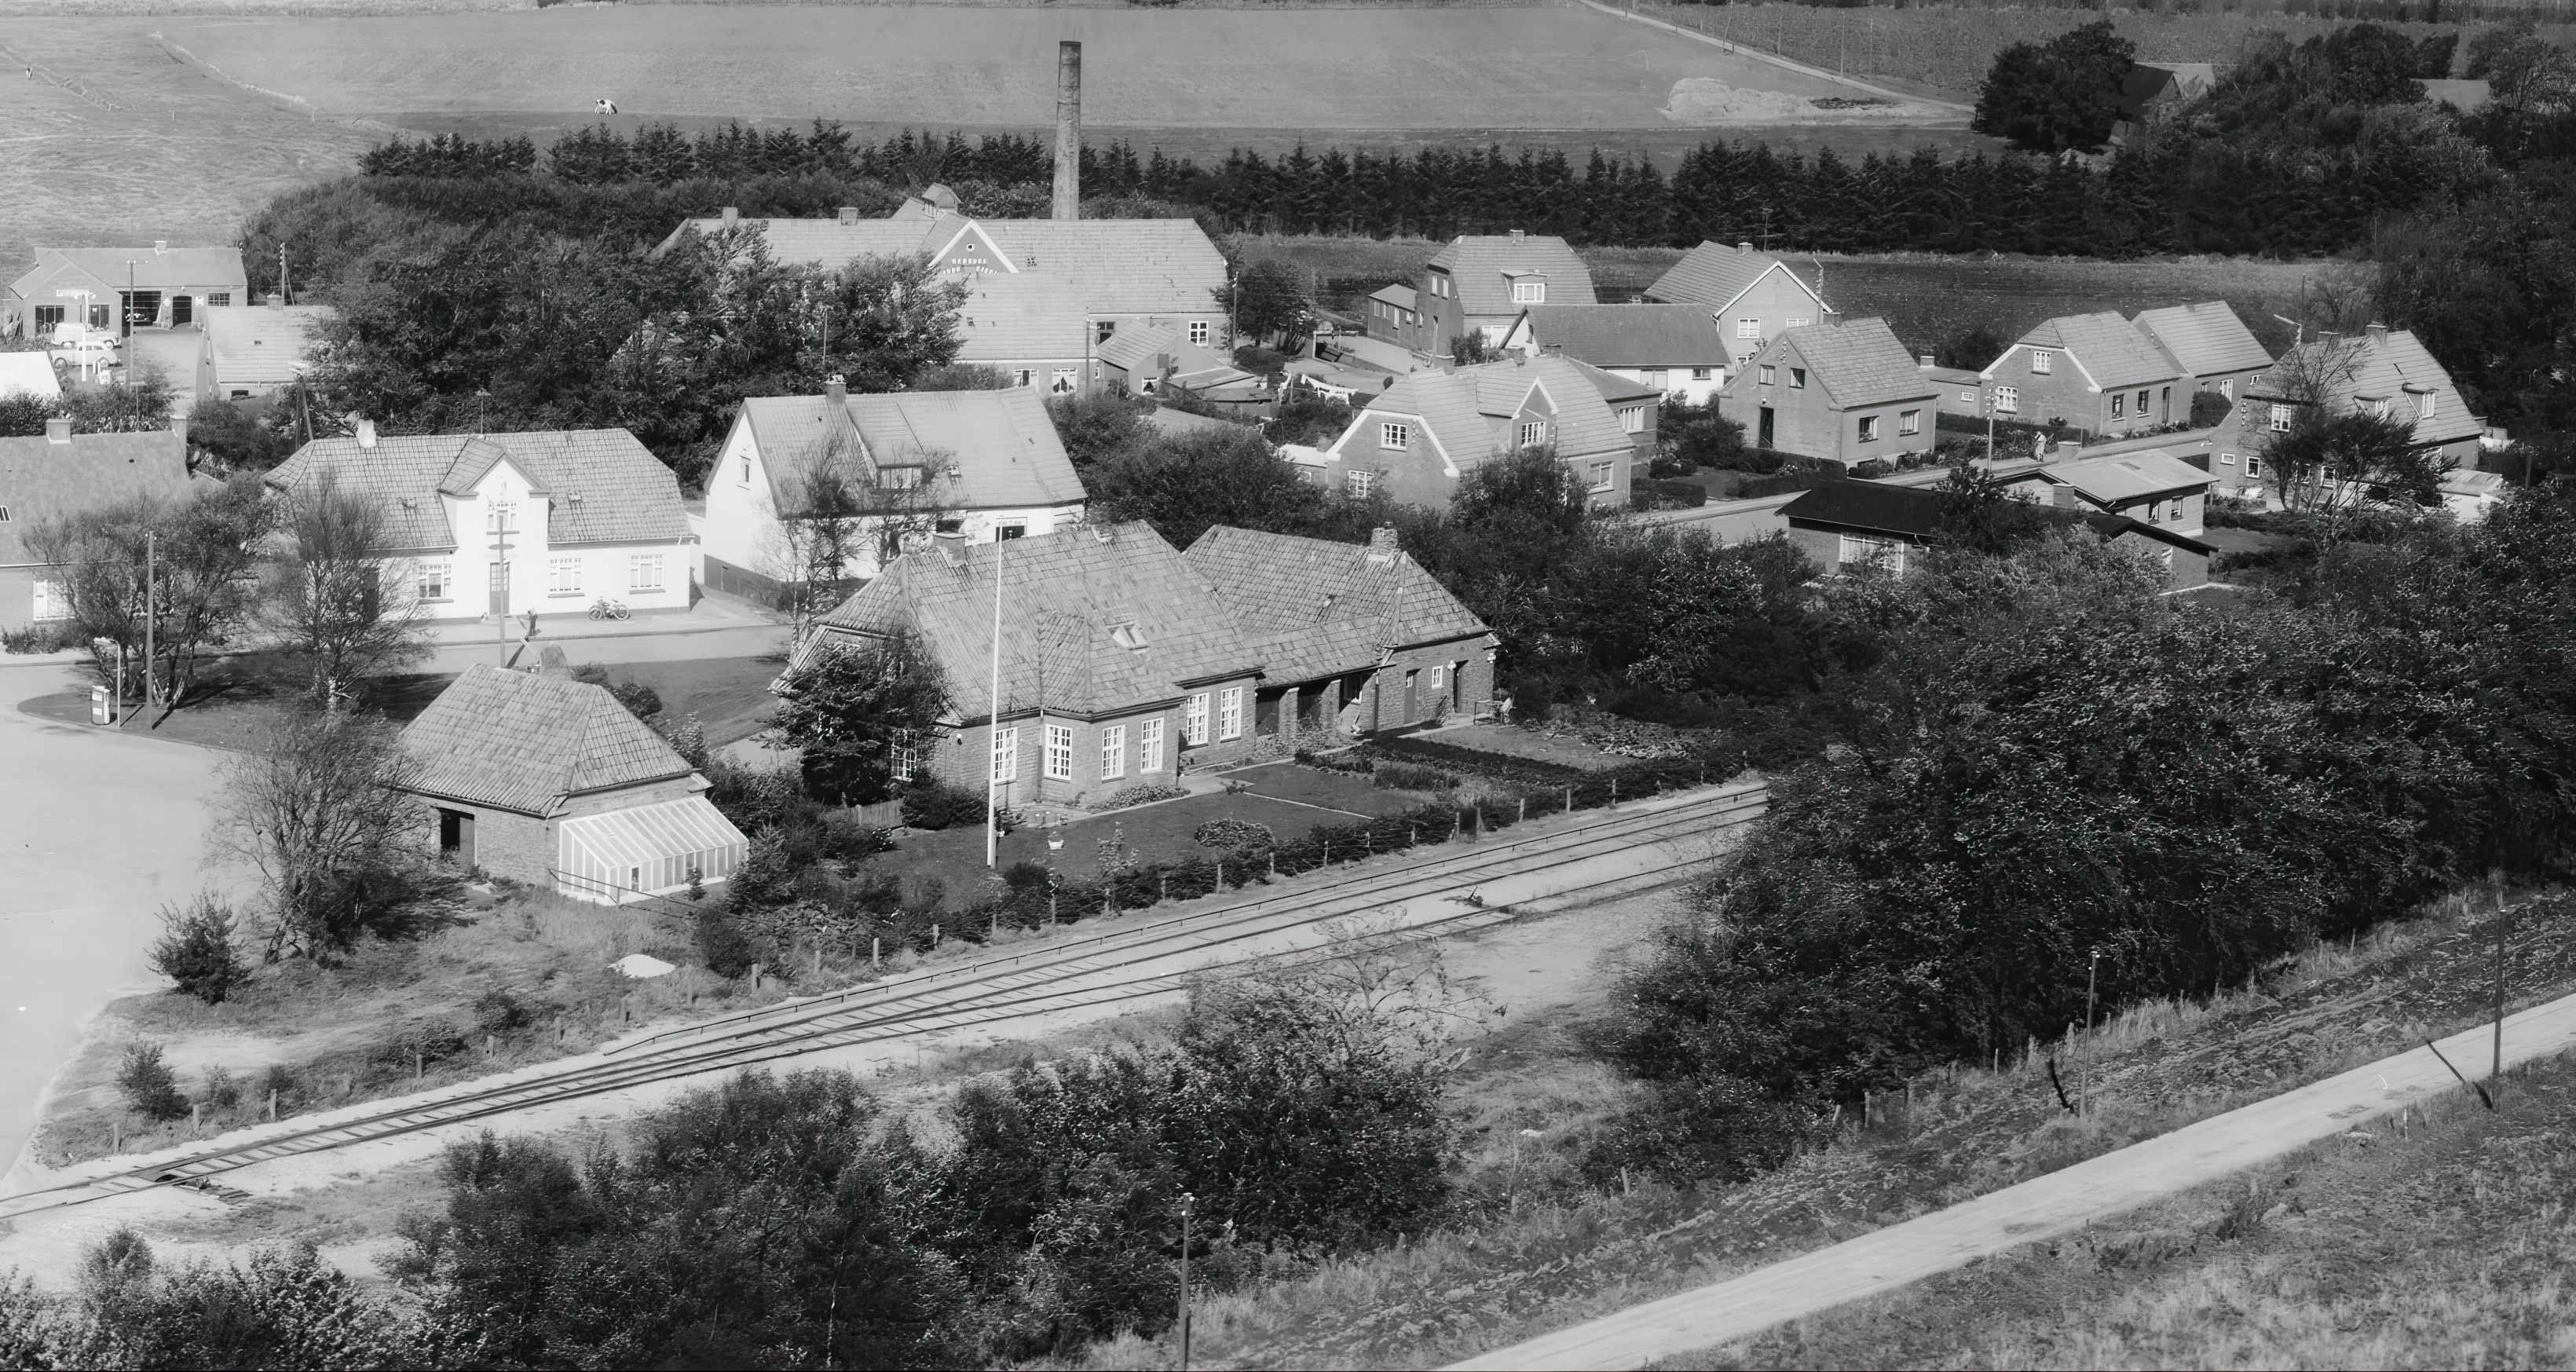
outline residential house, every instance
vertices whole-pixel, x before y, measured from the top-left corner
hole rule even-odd
[[[1704,240],[1646,290],[1648,301],[1703,306],[1713,315],[1729,352],[1732,366],[1739,368],[1785,329],[1841,323],[1840,315],[1821,295],[1822,280],[1809,284],[1777,257],[1745,243],[1728,246]]]
[[[2412,333],[2373,323],[2358,335],[2324,335],[2304,342],[2243,390],[2243,397],[2217,432],[2215,476],[2223,493],[2260,499],[2266,484],[2277,488],[2278,474],[2266,472],[2263,455],[2276,435],[2290,432],[2299,409],[2320,399],[2330,414],[2364,411],[2411,419],[2416,447],[2430,449],[2455,469],[2474,469],[2486,425],[2470,411],[2449,374]],[[2311,388],[2322,389],[2321,398],[2301,393]]]
[[[1981,372],[1997,417],[2037,425],[2061,424],[2091,434],[2127,435],[2187,420],[2189,383],[2181,365],[2153,339],[2117,313],[2104,312],[2048,319],[2015,342]]]
[[[1593,385],[1611,411],[1621,430],[1629,436],[1637,471],[1644,471],[1657,456],[1660,413],[1665,393],[1651,384],[1568,358],[1574,369]]]
[[[1501,344],[1505,350],[1556,353],[1695,404],[1705,403],[1723,382],[1731,357],[1712,312],[1694,304],[1531,305],[1514,323]]]
[[[770,600],[807,574],[793,522],[808,517],[816,479],[831,478],[865,511],[840,576],[847,579],[872,577],[903,546],[944,530],[977,542],[1041,535],[1082,518],[1086,494],[1035,389],[854,394],[835,382],[820,396],[750,398],[743,402],[706,483],[703,554],[710,588]]]
[[[1170,323],[1127,328],[1098,346],[1094,360],[1094,380],[1102,387],[1124,395],[1153,395],[1175,390],[1188,393],[1238,385],[1257,379],[1234,364],[1231,357],[1204,345],[1191,343],[1182,329]]]
[[[1635,463],[1635,443],[1593,380],[1575,363],[1559,357],[1514,354],[1505,361],[1397,376],[1391,386],[1365,399],[1366,407],[1324,452],[1323,479],[1355,497],[1382,490],[1398,502],[1444,507],[1463,474],[1489,459],[1533,447],[1548,447],[1583,479],[1596,505],[1626,507]]]
[[[1455,338],[1475,333],[1489,349],[1498,347],[1523,310],[1538,304],[1595,304],[1596,297],[1589,269],[1562,238],[1513,230],[1505,235],[1461,235],[1443,247],[1423,268],[1416,291],[1423,348],[1438,357],[1450,356]]]
[[[1903,574],[1918,551],[1947,541],[1941,492],[1929,486],[1842,479],[1813,486],[1780,509],[1789,540],[1829,576],[1868,565]],[[2171,590],[2188,590],[2206,583],[2207,560],[2217,550],[2198,536],[2168,525],[2150,524],[2122,515],[2075,508],[2051,508],[2051,522],[2084,526],[2107,543],[2153,559],[2168,569]]]
[[[2206,498],[2216,481],[2210,473],[2165,451],[2151,449],[2038,465],[2008,480],[2006,494],[2061,509],[2122,515],[2148,525],[2196,536],[2203,532]]]
[[[44,563],[29,542],[40,525],[139,497],[180,500],[190,491],[184,424],[170,431],[74,435],[69,418],[55,417],[41,436],[0,438],[0,631],[68,620],[71,608],[57,570]],[[39,358],[43,354],[0,354]]]
[[[475,662],[401,732],[406,765],[395,786],[427,803],[440,854],[459,866],[597,903],[618,904],[723,881],[740,868],[748,841],[703,795],[710,785],[671,746],[603,689],[556,673],[507,670]]]
[[[199,349],[195,385],[196,399],[242,400],[267,396],[294,383],[305,373],[320,322],[331,312],[326,305],[287,306],[273,293],[268,304],[210,307],[202,312],[204,333]]]
[[[1423,326],[1416,288],[1402,284],[1389,284],[1369,296],[1363,322],[1365,336],[1412,350],[1431,351],[1432,345]]]
[[[2149,125],[2164,119],[2212,89],[2217,76],[2214,63],[2161,62],[2135,62],[2125,76],[2117,99],[2118,113],[2107,145],[2114,149],[2134,145]]]
[[[1721,409],[1747,426],[1747,438],[1756,447],[1850,464],[1932,451],[1941,386],[1924,373],[1882,319],[1867,318],[1840,325],[1813,325],[1783,330],[1762,347],[1720,390]]]
[[[35,248],[36,264],[0,294],[0,332],[29,338],[48,334],[64,323],[114,330],[125,319],[135,327],[186,328],[198,324],[202,309],[247,303],[248,281],[239,248],[172,248],[163,240],[148,248]]]
[[[64,395],[49,351],[20,351],[16,352],[0,352],[0,400],[23,396],[32,397],[40,401],[59,402]]]
[[[1009,375],[1018,385],[1061,396],[1085,388],[1085,375],[1093,348],[1087,301],[1082,292],[1062,278],[1034,273],[977,272],[965,278],[967,293],[958,313],[956,363],[989,367]]]
[[[268,487],[282,495],[308,492],[323,480],[376,501],[388,516],[391,551],[407,564],[409,590],[432,621],[470,621],[487,617],[585,614],[599,598],[615,599],[637,613],[684,612],[694,603],[698,553],[672,472],[625,429],[393,436],[363,421],[354,435],[314,439],[265,477]]]
[[[865,218],[852,206],[827,219],[745,218],[734,208],[684,222],[654,251],[667,252],[687,233],[706,235],[749,227],[760,234],[776,261],[842,267],[869,257],[929,257],[945,279],[971,281],[993,275],[1042,277],[1065,288],[1061,309],[1079,301],[1079,317],[1095,348],[1126,326],[1172,325],[1197,345],[1231,347],[1227,267],[1221,253],[1192,219],[986,219],[965,215],[947,187],[934,185],[883,218]],[[1052,391],[1056,358],[1022,360],[1000,355],[1026,345],[1016,342],[1006,345],[972,344],[963,359],[1045,374]],[[996,314],[1035,311],[1042,301],[1034,293],[984,307]],[[1061,321],[1042,330],[1043,351],[1061,350]],[[1010,325],[1014,337],[1033,325]]]
[[[2189,390],[2214,392],[2232,405],[2243,388],[2272,365],[2273,358],[2226,301],[2208,301],[2142,311],[2133,320],[2134,327],[2160,346],[2177,365]],[[2179,406],[2177,422],[2188,418],[2188,401]]]
[[[902,557],[823,620],[798,648],[798,661],[827,645],[909,634],[939,666],[948,684],[948,711],[936,730],[896,757],[898,778],[930,777],[976,791],[992,785],[1004,807],[1092,805],[1131,786],[1171,783],[1185,766],[1288,753],[1298,746],[1490,710],[1494,639],[1485,626],[1396,545],[1392,529],[1363,546],[1217,527],[1183,554],[1142,522],[1068,529],[1005,543],[970,545],[948,538]],[[997,606],[1000,619],[1000,694],[991,691]]]
[[[1931,382],[1940,388],[1938,410],[1940,414],[1981,423],[1987,417],[1984,404],[1984,380],[1976,370],[1939,366],[1932,354],[1924,353],[1917,357],[1918,370]]]

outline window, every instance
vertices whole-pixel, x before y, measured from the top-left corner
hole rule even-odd
[[[876,484],[880,489],[895,490],[917,490],[923,485],[925,472],[923,466],[883,466],[877,470]]]
[[[2436,397],[2433,392],[2427,391],[2418,396],[2417,417],[2423,419],[2434,417],[2436,409]]]
[[[1641,369],[1639,379],[1641,384],[1661,390],[1668,386],[1668,370],[1661,368]]]
[[[487,532],[500,533],[516,531],[516,503],[507,501],[494,501],[487,508]]]
[[[1160,717],[1141,722],[1138,727],[1137,765],[1140,775],[1162,771],[1164,722]]]
[[[1840,562],[1843,567],[1878,566],[1892,573],[1901,573],[1904,569],[1905,544],[1894,540],[1847,534],[1840,537]]]
[[[661,554],[635,554],[629,558],[629,589],[631,593],[658,593],[665,589],[663,577],[663,559]]]
[[[1973,409],[1978,406],[1978,393],[1974,391],[1963,391],[1959,393],[1958,402],[1961,406]]]
[[[1211,332],[1209,322],[1202,320],[1190,322],[1189,329],[1189,341],[1196,346],[1207,346],[1210,340]]]
[[[2259,455],[2248,454],[2245,458],[2245,469],[2248,479],[2259,478],[2261,474],[2261,460]]]
[[[549,578],[548,589],[550,595],[578,595],[581,591],[581,575],[582,565],[579,558],[550,558],[549,563]]]
[[[1858,426],[1858,441],[1865,443],[1876,441],[1880,436],[1880,416],[1868,415],[1859,417]]]
[[[1435,665],[1427,670],[1425,683],[1428,690],[1437,692],[1445,689],[1445,667]]]
[[[1616,464],[1612,462],[1596,462],[1589,465],[1588,490],[1593,493],[1606,493],[1615,489]]]
[[[890,755],[890,775],[894,781],[909,782],[915,778],[919,764],[918,730],[899,728],[892,732]]]
[[[209,292],[205,297],[205,303],[212,307],[229,307],[232,302],[230,292]]]
[[[2290,431],[2292,418],[2292,407],[2285,404],[2273,404],[2268,407],[2268,425],[2271,432],[2286,433]]]
[[[1644,406],[1631,406],[1618,410],[1618,416],[1622,431],[1631,434],[1642,433],[1644,426]]]
[[[1015,540],[1024,537],[1027,531],[1027,525],[1025,519],[1001,521],[996,530],[997,541]]]
[[[1518,447],[1525,448],[1541,446],[1547,441],[1547,425],[1542,421],[1524,421],[1517,426]]]
[[[444,601],[450,598],[453,590],[452,569],[450,562],[444,559],[430,559],[418,563],[419,598],[426,601]]]
[[[1709,367],[1693,367],[1691,371],[1691,379],[1698,381],[1706,381],[1712,379],[1713,368]]]
[[[1410,425],[1401,423],[1381,423],[1381,448],[1401,451],[1409,448],[1411,432]]]
[[[1808,326],[1811,321],[1806,318],[1791,317],[1784,321],[1784,328],[1800,328]]]
[[[1013,781],[1017,773],[1017,748],[1018,730],[1014,728],[996,730],[992,736],[989,776],[992,783],[1001,784]]]
[[[2220,380],[2218,387],[2218,392],[2223,399],[2233,403],[2234,378]]]
[[[1545,298],[1545,283],[1536,281],[1514,281],[1512,288],[1512,302],[1522,304],[1544,303]]]
[[[1017,386],[1024,388],[1034,386],[1035,369],[1025,368],[1016,369],[1015,376]]]
[[[1104,779],[1115,779],[1124,777],[1126,773],[1125,746],[1125,725],[1105,725],[1101,733],[1102,759],[1100,776]]]
[[[1208,741],[1209,694],[1199,693],[1187,698],[1184,704],[1182,740],[1183,746],[1202,746]]]
[[[1740,318],[1736,323],[1736,338],[1747,340],[1757,340],[1761,337],[1760,320],[1756,318]]]
[[[2035,374],[2048,374],[2052,372],[2053,364],[2053,352],[2035,349],[2031,354],[2031,371]]]
[[[36,311],[36,333],[41,334],[49,334],[61,325],[65,316],[65,307],[57,306],[37,306]]]
[[[1792,366],[1789,370],[1789,388],[1805,388],[1807,377],[1806,369]]]
[[[1232,740],[1242,735],[1242,702],[1243,688],[1238,686],[1224,689],[1218,696],[1218,731],[1220,740]]]
[[[2144,388],[2135,393],[2133,405],[2135,415],[2142,419],[2149,417],[2151,412],[2150,403],[2150,392]]]
[[[487,564],[487,590],[497,593],[507,593],[510,583],[510,563],[497,560]]]
[[[71,617],[71,603],[64,583],[58,580],[41,579],[34,582],[33,597],[33,619],[40,622],[65,620]]]
[[[2113,393],[2110,397],[2110,418],[2117,419],[2124,417],[2124,409],[2125,395],[2118,393]]]
[[[1900,413],[1899,435],[1908,436],[1920,434],[1920,410],[1908,410]]]
[[[1071,780],[1073,773],[1073,728],[1068,725],[1049,724],[1045,726],[1044,777],[1055,780]]]
[[[1998,413],[2018,413],[2018,390],[2014,387],[1998,386],[1993,391],[1993,408]]]
[[[2228,453],[2220,455],[2221,465],[2230,466],[2237,466],[2238,458],[2236,454]]]
[[[1118,326],[1115,320],[1096,320],[1095,325],[1095,343],[1106,343],[1114,334]]]
[[[1354,470],[1345,474],[1345,487],[1347,496],[1352,499],[1364,499],[1372,494],[1377,474],[1371,471]]]
[[[1770,385],[1775,383],[1776,377],[1776,368],[1771,365],[1764,365],[1758,368],[1757,385]]]
[[[1051,371],[1050,393],[1061,395],[1073,392],[1077,382],[1076,369],[1059,369]]]
[[[745,454],[740,461],[737,474],[737,481],[739,485],[747,487],[751,482],[752,463],[749,455]]]

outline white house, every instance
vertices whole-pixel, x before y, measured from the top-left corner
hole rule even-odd
[[[1039,535],[1082,519],[1087,496],[1035,388],[850,395],[836,382],[823,395],[746,399],[707,480],[703,553],[710,587],[766,600],[801,574],[788,519],[810,504],[809,482],[818,474],[831,474],[856,494],[863,527],[841,572],[845,579],[873,578],[882,566],[885,537],[908,544],[935,532],[962,534],[970,543]]]
[[[328,472],[339,489],[376,498],[391,518],[395,546],[408,562],[409,587],[431,620],[473,620],[489,616],[585,614],[602,597],[622,602],[635,612],[684,611],[691,607],[698,555],[672,472],[625,429],[451,435],[380,436],[364,421],[355,435],[315,439],[267,476],[267,485],[282,493],[307,491]]]

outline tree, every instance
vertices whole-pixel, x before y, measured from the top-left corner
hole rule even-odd
[[[1316,534],[1333,521],[1333,498],[1281,458],[1257,429],[1243,427],[1224,431],[1196,431],[1148,440],[1096,465],[1086,482],[1098,517],[1112,521],[1144,520],[1176,547],[1186,547],[1210,527],[1221,524],[1285,533]]]
[[[177,1087],[175,1076],[164,1060],[162,1048],[156,1044],[132,1044],[125,1049],[118,1077],[118,1085],[130,1108],[155,1121],[165,1121],[189,1114],[190,1104]]]
[[[291,455],[297,444],[292,436],[253,413],[251,405],[210,396],[197,402],[188,415],[188,442],[226,470],[266,472]],[[264,407],[271,416],[284,413],[273,404]]]
[[[946,685],[937,665],[909,635],[851,645],[821,638],[803,663],[781,678],[776,722],[787,740],[800,749],[807,794],[841,804],[869,804],[884,800],[898,788],[895,763],[900,750],[921,748],[947,704]]]
[[[169,709],[188,699],[201,657],[250,622],[256,607],[258,549],[271,524],[271,512],[255,478],[243,478],[213,491],[177,498],[141,495],[36,524],[27,541],[42,561],[59,569],[69,608],[68,636],[80,642],[108,639],[134,661],[142,661],[148,633],[152,648],[150,667]],[[113,650],[97,667],[109,671]]]
[[[1473,329],[1453,336],[1449,339],[1449,354],[1457,366],[1479,365],[1499,359],[1501,350],[1483,331]]]
[[[1046,403],[1048,414],[1076,470],[1087,472],[1091,467],[1146,440],[1151,435],[1141,416],[1152,408],[1151,402],[1139,402],[1109,389],[1096,392],[1049,397]]]
[[[214,892],[201,892],[187,907],[165,906],[159,914],[165,931],[149,950],[148,962],[154,972],[170,978],[182,992],[210,1004],[221,1003],[233,988],[249,976],[235,945],[236,920],[229,903]]]
[[[2096,151],[2107,141],[2119,116],[2123,84],[2134,62],[2135,45],[2119,35],[2110,20],[2098,20],[2061,34],[2043,44],[2015,42],[1998,53],[1982,86],[1971,128],[1978,132],[2007,139],[2017,148],[2036,152]]]
[[[1281,395],[1275,416],[1263,426],[1264,435],[1275,445],[1283,447],[1291,444],[1324,447],[1345,432],[1358,412],[1348,402],[1324,394],[1301,381],[1292,381]]]
[[[72,417],[75,433],[166,431],[178,395],[160,365],[147,360],[116,380],[92,385],[75,385],[65,392],[64,409]]]
[[[1942,532],[1955,546],[1989,556],[2005,556],[2047,529],[2047,516],[2037,504],[2012,497],[2009,485],[1993,473],[1971,461],[1962,460],[1953,465],[1938,489]]]
[[[364,680],[397,671],[427,657],[434,646],[406,564],[392,555],[398,543],[392,514],[380,500],[339,487],[336,473],[326,470],[280,499],[278,554],[262,617],[304,667],[315,704],[331,709],[353,696]]]
[[[93,1247],[83,1264],[75,1317],[56,1338],[54,1365],[113,1367],[288,1367],[336,1370],[419,1364],[421,1351],[409,1347],[398,1324],[308,1244],[254,1249],[245,1266],[199,1262],[165,1266],[131,1230],[119,1229]]]
[[[393,725],[355,712],[290,711],[270,726],[250,750],[227,759],[218,770],[223,782],[207,840],[212,853],[245,861],[263,878],[266,909],[259,929],[268,961],[294,956],[325,962],[347,952],[363,937],[410,938],[451,916],[462,879],[421,848],[429,829],[425,807],[398,787],[411,768]]]
[[[2415,441],[2412,415],[2351,407],[2350,388],[2364,354],[2361,343],[2351,338],[2328,338],[2295,350],[2275,365],[2274,382],[2293,411],[2289,430],[2269,433],[2262,456],[2274,474],[2286,507],[2336,518],[2366,506],[2397,504],[2408,509],[2437,504],[2445,462]],[[2412,397],[2391,397],[2402,405]]]
[[[1295,338],[1312,319],[1312,289],[1307,271],[1283,260],[1264,258],[1241,267],[1232,285],[1232,300],[1218,302],[1230,305],[1238,335],[1250,342],[1276,341],[1291,354],[1300,351]]]
[[[847,597],[848,579],[859,569],[885,566],[937,530],[957,494],[954,455],[939,449],[867,453],[851,428],[835,425],[788,483],[772,559],[787,587],[798,636]]]
[[[59,402],[30,393],[15,392],[0,396],[0,437],[30,437],[44,435],[49,420],[69,413]]]

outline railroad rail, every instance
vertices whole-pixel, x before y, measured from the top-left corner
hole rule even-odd
[[[1348,875],[1008,955],[997,954],[612,1042],[584,1061],[548,1063],[510,1079],[389,1101],[358,1114],[258,1129],[256,1136],[0,1198],[0,1220],[169,1185],[224,1193],[214,1177],[278,1158],[325,1151],[808,1053],[1053,1013],[1102,1007],[1178,991],[1213,962],[1274,962],[1329,954],[1339,945],[1332,924],[1390,906],[1446,898],[1460,907],[1364,934],[1368,938],[1413,940],[1448,936],[1613,888],[1651,886],[1704,860],[1697,854],[1662,853],[1663,860],[1597,880],[1550,886],[1536,896],[1488,907],[1475,894],[1484,883],[1538,875],[1627,850],[1723,832],[1760,816],[1768,791],[1757,784],[1639,802],[1605,817],[1524,839],[1473,844],[1400,866],[1357,864]],[[1269,952],[1239,946],[1284,937],[1309,940]]]

